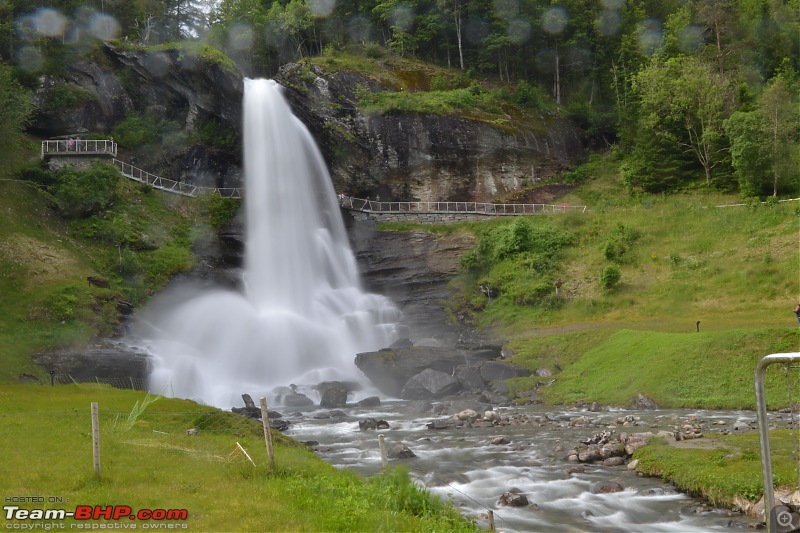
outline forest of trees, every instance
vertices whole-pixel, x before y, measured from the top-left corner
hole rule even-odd
[[[185,39],[202,40],[226,52],[248,76],[271,76],[286,62],[356,46],[367,52],[377,48],[451,68],[478,82],[505,82],[519,88],[530,87],[549,95],[557,111],[579,123],[599,144],[615,147],[622,155],[622,176],[630,189],[657,192],[698,185],[740,191],[743,197],[794,194],[800,189],[800,0],[143,0],[7,0],[0,4],[0,58],[21,79],[46,67],[48,46],[66,45],[88,39],[119,39],[150,45]],[[7,83],[4,92],[17,90],[19,86]]]

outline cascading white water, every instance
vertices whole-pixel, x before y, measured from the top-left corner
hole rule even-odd
[[[149,387],[156,392],[172,390],[175,395],[223,407],[241,404],[241,393],[264,394],[274,386],[316,382],[332,379],[364,380],[353,361],[357,352],[381,349],[396,340],[400,313],[388,298],[363,292],[326,165],[309,131],[291,111],[276,81],[249,79],[245,81],[244,114],[244,153],[246,228],[244,294],[221,291],[203,292],[167,310],[160,310],[152,323],[158,326],[159,334],[149,342],[154,364]]]

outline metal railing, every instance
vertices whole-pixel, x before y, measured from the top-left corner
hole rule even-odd
[[[364,212],[379,213],[469,213],[491,215],[516,215],[558,213],[573,211],[586,212],[587,206],[575,206],[564,204],[559,205],[549,204],[502,204],[471,202],[452,202],[448,201],[434,202],[421,201],[405,202],[385,202],[376,200],[362,199],[339,195],[340,206],[350,209]]]
[[[138,182],[145,183],[153,187],[163,191],[193,197],[204,194],[211,194],[229,198],[242,198],[242,188],[217,188],[203,187],[185,183],[161,177],[145,171],[139,168],[116,159],[112,159],[112,163],[119,168],[123,176]]]
[[[775,509],[774,485],[769,435],[769,422],[767,412],[765,386],[765,374],[768,367],[773,364],[782,364],[789,365],[800,362],[800,353],[778,353],[765,356],[758,363],[755,373],[755,392],[757,404],[757,414],[761,455],[766,525],[767,533],[774,533],[778,530],[778,526],[787,526],[792,520],[791,512],[781,511],[778,516],[773,516]],[[789,412],[795,408],[790,399]],[[795,457],[795,460],[800,462],[800,457]]]
[[[65,140],[50,140],[42,141],[41,150],[41,156],[42,160],[46,155],[109,155],[116,158],[117,152],[117,144],[112,140],[79,140],[67,139]]]

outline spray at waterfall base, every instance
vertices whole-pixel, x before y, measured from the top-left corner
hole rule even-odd
[[[330,380],[357,382],[368,388],[362,394],[374,393],[353,362],[357,353],[385,348],[401,336],[401,313],[388,298],[363,291],[328,170],[310,132],[292,112],[276,81],[246,79],[244,103],[244,147],[246,248],[241,292],[216,289],[187,290],[184,294],[161,298],[150,310],[142,335],[154,360],[149,389],[222,407],[240,404],[241,393],[269,396],[275,387],[311,385]],[[295,390],[277,389],[278,393],[293,394]]]

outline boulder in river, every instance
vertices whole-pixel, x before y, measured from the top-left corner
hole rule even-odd
[[[401,391],[401,398],[406,399],[438,399],[455,393],[461,390],[461,384],[457,379],[450,375],[440,371],[434,370],[429,368],[410,378]]]

